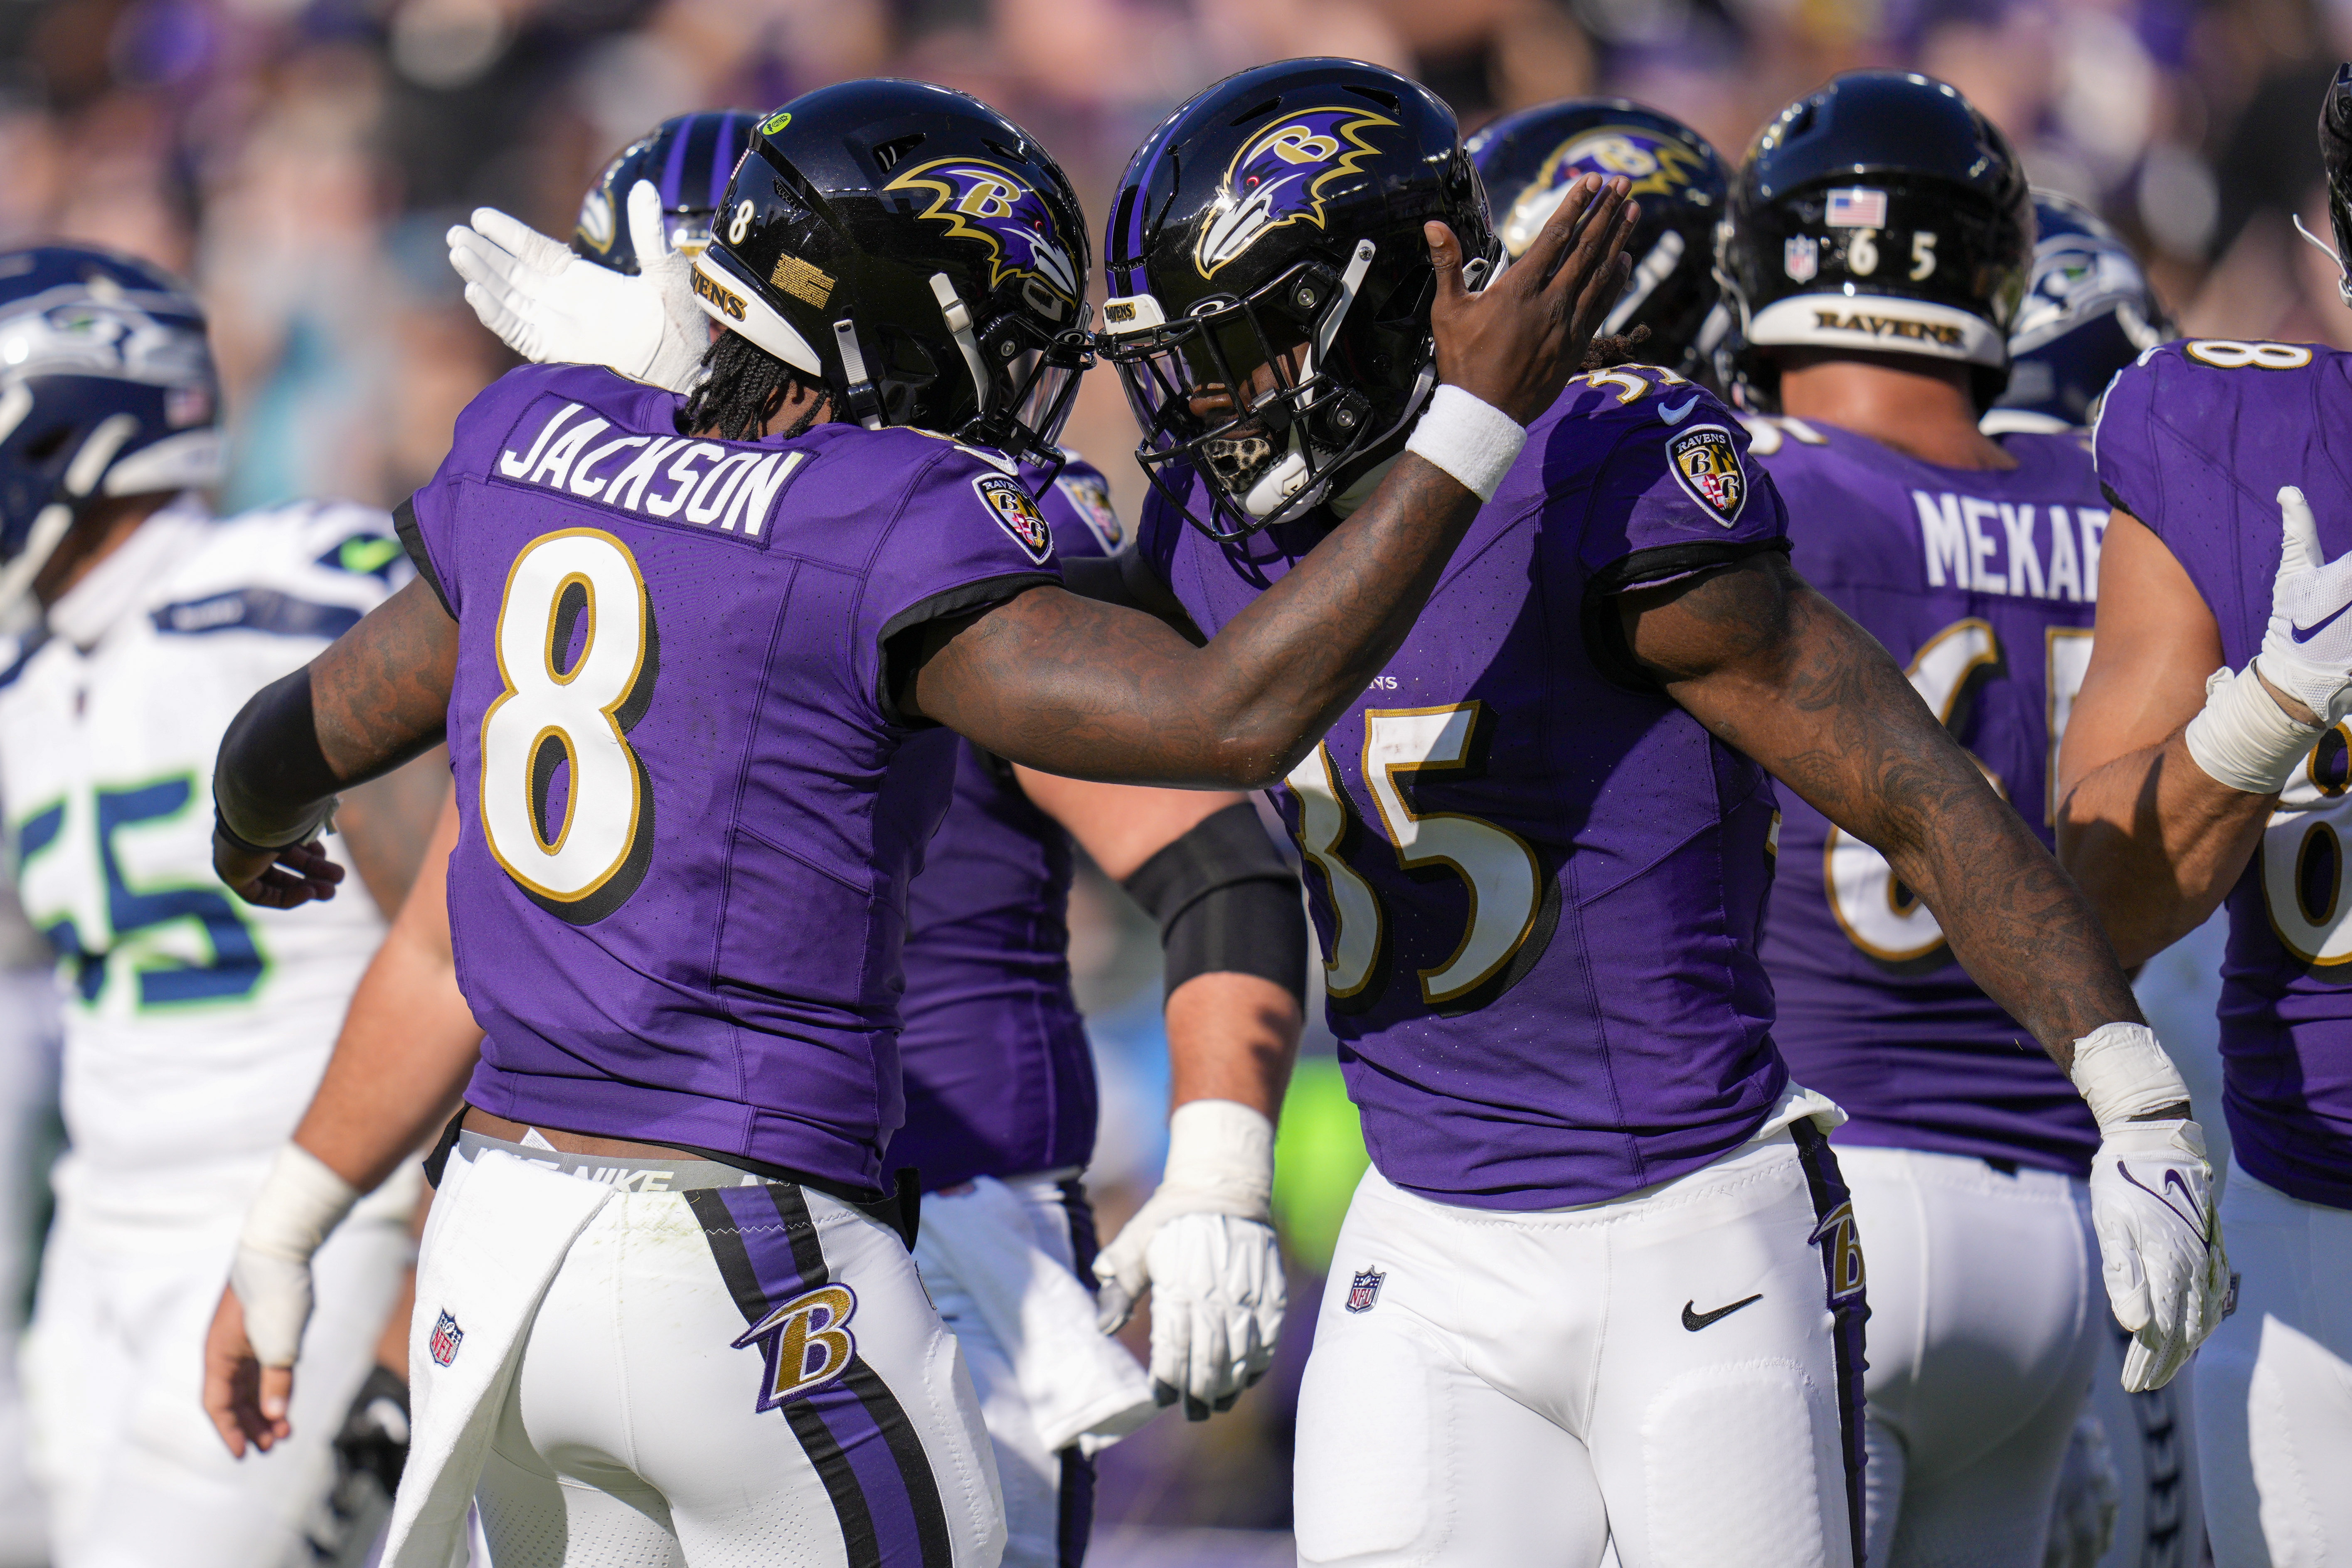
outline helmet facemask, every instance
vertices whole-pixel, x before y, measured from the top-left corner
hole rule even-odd
[[[1309,258],[1287,269],[1243,297],[1213,296],[1170,321],[1150,294],[1110,300],[1098,341],[1101,352],[1117,368],[1144,438],[1137,458],[1161,494],[1213,539],[1232,541],[1303,516],[1341,488],[1421,407],[1433,375],[1425,370],[1400,417],[1378,428],[1373,404],[1347,372],[1352,356],[1378,338],[1404,335],[1387,324],[1365,320],[1360,290],[1377,247],[1360,240],[1344,272]],[[1209,517],[1196,516],[1170,470],[1179,467],[1200,474],[1213,500]],[[1406,321],[1405,332],[1426,336],[1426,330]]]

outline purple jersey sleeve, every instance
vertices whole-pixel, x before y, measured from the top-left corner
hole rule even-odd
[[[2160,368],[2151,364],[2153,352],[2117,374],[2105,394],[2094,434],[2094,460],[2099,483],[2109,503],[2152,525],[2162,514],[2163,470],[2157,458],[2154,398]]]
[[[1691,386],[1682,399],[1664,395],[1604,412],[1622,423],[1615,446],[1596,476],[1564,493],[1555,489],[1551,505],[1577,509],[1576,527],[1559,531],[1577,541],[1580,565],[1604,588],[1663,583],[1786,538],[1786,509],[1770,479],[1748,455],[1748,433],[1713,396]],[[1550,448],[1584,437],[1564,419],[1542,433]],[[1596,412],[1585,409],[1577,423],[1590,422]]]
[[[889,668],[889,648],[902,634],[929,622],[1009,598],[1029,586],[1059,581],[1052,528],[1024,479],[996,458],[951,443],[936,442],[937,451],[920,455],[903,493],[873,497],[874,504],[896,506],[897,514],[868,566],[855,650],[863,674],[861,689],[873,694],[881,715],[891,723],[906,722],[891,695],[901,671]]]

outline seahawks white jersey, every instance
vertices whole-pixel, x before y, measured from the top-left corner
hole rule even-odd
[[[302,666],[409,574],[386,513],[349,504],[304,504],[216,521],[187,496],[160,510],[48,611],[43,628],[0,650],[0,799],[26,913],[57,951],[67,1019],[62,1103],[72,1151],[60,1189],[90,1219],[113,1212],[143,1219],[213,1208],[223,1187],[247,1184],[287,1136],[313,1091],[354,985],[382,936],[384,921],[355,878],[334,901],[286,912],[254,909],[233,898],[211,869],[211,774],[223,731],[257,689]]]

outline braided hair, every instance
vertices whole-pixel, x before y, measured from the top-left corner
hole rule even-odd
[[[783,435],[789,439],[805,435],[826,407],[825,388],[811,383],[793,368],[738,332],[722,331],[707,349],[701,363],[705,373],[676,419],[681,434],[709,432],[724,440],[750,442],[762,438],[769,422],[793,395],[808,395],[808,405]]]

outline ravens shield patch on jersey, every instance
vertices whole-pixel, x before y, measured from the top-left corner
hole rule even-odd
[[[1666,444],[1677,479],[1685,492],[1711,512],[1727,529],[1734,525],[1747,500],[1748,481],[1730,432],[1721,426],[1697,426],[1670,437]]]
[[[1024,546],[1034,561],[1042,566],[1053,553],[1050,529],[1032,495],[1016,479],[990,473],[972,479],[976,493],[1006,531]]]

